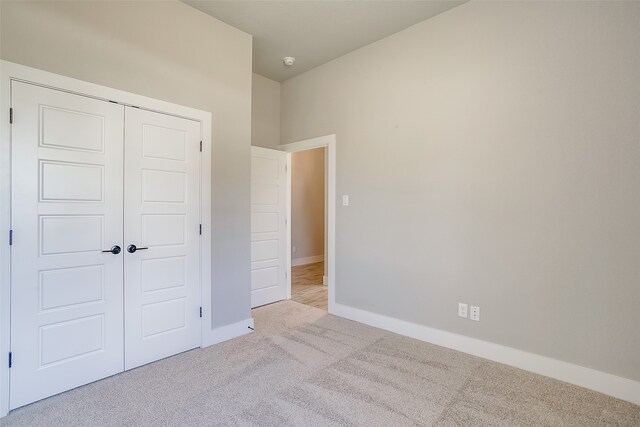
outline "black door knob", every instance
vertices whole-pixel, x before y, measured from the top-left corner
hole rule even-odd
[[[145,250],[149,248],[147,247],[135,247],[137,246],[132,244],[127,247],[127,251],[130,253],[134,253],[138,250]]]
[[[119,254],[121,252],[121,248],[117,245],[115,245],[109,250],[105,250],[101,252],[106,253],[111,253],[115,255]]]

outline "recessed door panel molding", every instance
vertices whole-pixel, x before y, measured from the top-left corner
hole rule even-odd
[[[251,180],[251,291],[252,308],[281,300],[287,299],[286,264],[286,164],[287,154],[283,152],[259,147],[252,147]]]
[[[279,159],[265,157],[258,155],[252,156],[251,175],[252,180],[258,183],[268,180],[272,181],[278,179],[280,171]]]
[[[91,316],[40,326],[40,368],[46,368],[50,365],[57,364],[82,357],[87,357],[92,354],[104,351],[104,314],[99,314]]]
[[[14,362],[11,368],[10,407],[14,408],[122,371],[124,367],[123,352],[123,256],[101,252],[115,245],[123,246],[123,144],[124,106],[21,82],[12,82],[12,106],[21,116],[12,125],[12,224],[14,238],[11,253],[11,348]]]
[[[45,202],[62,202],[66,201],[73,202],[87,201],[88,202],[103,202],[103,182],[104,170],[103,166],[72,163],[65,163],[46,161],[40,161],[40,201]]]
[[[280,272],[278,266],[271,267],[257,269],[253,269],[251,273],[252,283],[252,290],[258,290],[271,287],[278,286],[279,282],[279,278]]]
[[[251,212],[251,230],[252,234],[269,233],[277,233],[279,230],[279,226],[283,217],[283,213],[279,212]],[[260,236],[254,236],[254,238],[258,238]]]
[[[251,203],[254,205],[278,205],[279,197],[279,184],[272,184],[252,183]]]
[[[40,271],[39,284],[39,291],[40,311],[59,309],[69,309],[81,304],[95,303],[99,303],[103,302],[104,294],[104,265],[92,265],[94,266],[74,267]]]
[[[165,334],[171,332],[176,332],[181,329],[184,329],[186,325],[186,298],[182,297],[176,299],[150,303],[146,304],[142,306],[142,337],[143,341],[148,339],[153,336],[160,334]]]
[[[131,276],[143,279],[125,283],[125,367],[128,369],[199,346],[200,342],[200,283],[199,279],[200,247],[200,122],[134,108],[127,107],[125,131],[125,182],[133,184],[125,186],[124,233],[126,244],[142,248],[124,257],[125,280]]]
[[[186,242],[186,228],[188,219],[185,214],[141,214],[141,226],[139,227],[140,237],[136,239],[128,239],[139,242],[137,246],[183,246]]]
[[[101,251],[105,240],[105,220],[104,215],[39,215],[40,256],[53,255],[58,255],[80,253],[96,253]]]
[[[182,161],[186,160],[186,150],[188,134],[184,129],[175,129],[149,124],[144,124],[142,128],[143,132],[142,139],[143,137],[143,156],[147,158],[151,158]]]
[[[152,292],[165,290],[173,288],[185,286],[185,263],[186,261],[184,256],[179,256],[175,257],[169,257],[141,260],[142,278],[142,292]]]
[[[64,149],[82,150],[100,152],[104,152],[105,130],[105,120],[108,118],[103,114],[94,114],[51,106],[40,104],[40,146],[44,147],[49,146]]]
[[[279,244],[278,240],[274,239],[258,241],[251,241],[251,262],[270,260],[278,259],[279,253]]]
[[[142,202],[186,203],[186,173],[182,172],[151,170],[142,170]]]

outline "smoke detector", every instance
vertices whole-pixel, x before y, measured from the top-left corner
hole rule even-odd
[[[283,58],[283,63],[287,66],[292,66],[294,63],[296,58],[288,56]]]

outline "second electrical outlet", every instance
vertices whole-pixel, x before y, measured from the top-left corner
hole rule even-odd
[[[480,321],[480,307],[478,306],[470,306],[470,313],[469,318],[472,320],[476,321]]]

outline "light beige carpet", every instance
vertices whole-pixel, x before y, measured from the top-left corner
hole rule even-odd
[[[640,425],[640,407],[578,387],[332,316],[318,309],[289,301],[254,309],[256,331],[249,335],[204,349],[193,350],[59,395],[14,411],[0,421],[1,426],[99,426],[104,425],[167,426],[231,425],[238,426],[340,426],[495,425],[512,426],[545,425],[553,426]]]

